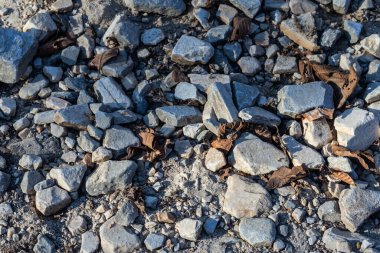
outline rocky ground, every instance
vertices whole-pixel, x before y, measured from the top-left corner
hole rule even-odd
[[[379,128],[380,111],[380,0],[372,0],[128,0],[0,0],[0,219],[0,252],[31,252],[40,253],[63,252],[257,252],[380,252],[380,191],[379,187],[380,165]]]

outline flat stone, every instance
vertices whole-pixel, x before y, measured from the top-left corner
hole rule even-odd
[[[335,118],[334,125],[337,132],[337,140],[339,144],[351,150],[364,150],[368,148],[379,136],[379,130],[378,121],[374,114],[368,111],[362,109],[356,108],[352,108],[343,112],[342,114]]]
[[[318,39],[316,31],[315,19],[311,13],[305,13],[307,14],[302,14],[297,17],[296,16],[296,20],[290,18],[281,22],[280,29],[287,37],[299,45],[311,51],[316,51],[320,48],[317,43]]]
[[[282,151],[278,149],[273,145],[269,143],[263,141],[255,135],[248,133],[243,133],[238,140],[236,140],[231,154],[229,158],[229,163],[236,169],[245,173],[252,175],[260,175],[269,173],[275,171],[281,167],[285,166],[289,166],[289,161],[286,155]]]
[[[245,217],[253,217],[258,216],[270,210],[272,206],[272,202],[271,197],[269,193],[264,187],[259,184],[255,183],[249,179],[235,174],[227,178],[227,190],[224,197],[223,211],[239,219]]]
[[[131,185],[133,177],[137,168],[137,164],[132,161],[125,160],[121,161],[107,161],[99,164],[98,168],[89,177],[86,182],[86,190],[90,196],[98,196],[103,194],[107,194],[114,191],[126,189],[127,187]]]
[[[144,241],[144,243],[148,250],[152,251],[160,248],[164,246],[166,239],[166,238],[164,235],[160,234],[150,233],[146,238]]]
[[[81,165],[69,166],[65,165],[60,167],[51,169],[49,173],[50,177],[56,180],[58,185],[65,190],[69,192],[74,192],[78,190],[80,186],[85,173],[87,169],[85,165]]]
[[[277,126],[281,124],[281,119],[276,115],[266,110],[259,107],[249,107],[244,109],[239,112],[239,116],[243,121],[247,122],[251,122],[257,124],[265,125],[270,126]]]
[[[27,83],[28,84],[23,85],[19,91],[19,95],[21,99],[27,100],[31,100],[36,98],[38,94],[42,89],[47,87],[49,83],[47,79],[45,79],[43,75],[39,74],[41,75],[37,75],[32,81]],[[1,69],[0,68],[0,73],[1,73]]]
[[[208,100],[211,104],[219,121],[223,123],[227,123],[234,122],[238,120],[238,112],[234,104],[230,87],[220,83],[216,83],[210,85],[207,91],[208,96]]]
[[[33,122],[34,124],[39,125],[49,124],[54,122],[54,116],[56,112],[55,110],[48,110],[50,111],[41,112],[34,115]]]
[[[84,233],[83,233],[81,237],[82,242],[81,243],[80,253],[95,253],[99,247],[100,241],[98,237],[94,232],[88,231]]]
[[[364,100],[368,103],[371,103],[376,102],[380,100],[380,82],[376,82],[372,83],[369,83],[366,88],[363,95]]]
[[[171,17],[181,15],[186,9],[186,5],[183,0],[162,0],[158,1],[154,0],[155,1],[147,0],[124,0],[124,5],[131,9],[135,11],[151,13],[155,13]]]
[[[354,170],[354,166],[351,162],[349,158],[345,157],[328,157],[327,159],[329,168],[336,171],[340,171],[348,173],[352,173]]]
[[[205,96],[200,93],[195,85],[190,83],[185,82],[181,82],[176,85],[174,97],[175,96],[176,99],[183,100],[196,101],[200,103],[201,104],[205,104],[207,100]]]
[[[47,11],[40,11],[30,18],[28,20],[23,27],[23,31],[25,32],[30,31],[34,33],[35,33],[36,39],[37,37],[39,41],[44,41],[46,40],[56,32],[58,28],[57,27],[54,21],[50,15]]]
[[[351,1],[352,0],[333,0],[333,8],[337,13],[342,14],[346,14],[348,11]]]
[[[125,94],[122,88],[113,78],[109,77],[105,77],[97,81],[94,85],[94,90],[100,102],[106,104],[111,104],[111,105],[115,104],[119,106],[121,106],[127,109],[131,107],[132,106],[132,102],[129,97]]]
[[[195,37],[184,35],[183,34],[177,42],[175,46],[172,51],[171,58],[174,62],[181,64],[187,65],[202,64],[206,64],[211,59],[214,54],[214,49],[210,43],[201,40]]]
[[[243,74],[247,75],[248,76],[253,76],[258,73],[261,69],[261,63],[254,57],[244,56],[243,58],[242,56],[238,62],[238,64]]]
[[[119,46],[133,50],[139,46],[140,40],[140,29],[138,25],[130,21],[123,15],[117,15],[109,26],[107,30],[102,37],[102,41],[105,45],[109,46],[114,42],[111,40],[115,40],[118,42]]]
[[[369,53],[377,57],[378,58],[380,58],[380,35],[375,33],[363,39],[360,43],[363,48]]]
[[[369,82],[380,82],[380,60],[374,60],[370,62],[367,74],[366,75],[366,81]],[[368,90],[368,85],[367,88]]]
[[[303,134],[306,145],[307,144],[312,147],[316,149],[320,149],[321,148],[332,141],[333,139],[333,135],[329,125],[326,119],[324,118],[320,118],[322,119],[312,120],[302,119],[303,130]]]
[[[273,74],[290,74],[294,73],[298,71],[298,66],[297,62],[296,57],[292,57],[279,55],[277,58],[273,71]]]
[[[71,203],[71,199],[69,195],[66,191],[62,189],[57,186],[54,186],[49,188],[41,190],[42,191],[37,191],[36,196],[36,206],[37,210],[41,212],[43,215],[48,216],[52,215],[57,213],[66,207]]]
[[[67,107],[67,108],[56,111],[54,115],[54,122],[59,125],[66,127],[73,128],[81,130],[86,130],[88,125],[92,124],[91,123],[91,118],[93,114],[92,113],[88,105],[89,104],[82,104],[78,105],[75,105]]]
[[[315,108],[319,108],[334,109],[333,96],[333,88],[329,85],[322,82],[313,82],[300,85],[287,85],[278,91],[277,97],[278,99],[278,110],[281,115],[288,116],[294,118],[300,114],[306,112]],[[309,95],[313,93],[313,96]]]
[[[341,217],[342,221],[348,230],[355,232],[369,216],[376,212],[380,210],[380,192],[378,191],[368,190],[362,189],[358,187],[354,187],[354,188],[343,190],[339,198],[339,205],[341,212]]]
[[[216,83],[227,84],[229,85],[231,83],[231,79],[229,75],[217,74],[189,74],[188,76],[190,80],[190,83],[196,85],[199,90],[203,92],[206,92],[211,85]]]
[[[54,3],[50,5],[50,9],[53,11],[62,13],[71,11],[72,10],[74,5],[73,4],[72,0],[58,0],[54,2]]]
[[[356,43],[359,41],[361,32],[363,27],[363,26],[361,23],[352,21],[350,20],[344,20],[344,30],[348,33],[350,41],[350,43]]]
[[[191,106],[182,106],[178,105],[176,106],[168,106],[160,107],[156,109],[156,113],[159,119],[167,124],[172,125],[170,126],[180,127],[184,126],[188,124],[201,123],[202,121],[202,115],[200,111],[196,108]]]
[[[130,129],[121,127],[119,126],[114,126],[106,131],[105,136],[103,140],[103,146],[107,148],[115,151],[119,153],[124,151],[129,147],[134,147],[139,146],[140,142],[139,140]]]
[[[153,46],[157,45],[158,44],[165,39],[165,35],[163,31],[161,29],[157,28],[150,28],[152,29],[145,30],[143,34],[141,36],[141,41],[142,41],[144,45]]]
[[[233,82],[232,86],[232,90],[236,104],[238,110],[241,110],[245,108],[253,106],[258,99],[260,94],[260,92],[257,86],[255,85],[249,85],[238,82]]]
[[[207,169],[211,171],[216,172],[225,166],[227,163],[226,159],[223,153],[217,149],[213,148],[210,148],[207,153],[205,159],[205,165]]]
[[[135,221],[135,220],[139,215],[138,209],[137,208],[133,202],[134,201],[128,200],[124,203],[123,203],[121,207],[117,212],[115,216],[115,220],[117,224],[127,227]]]
[[[307,168],[317,170],[323,169],[322,168],[325,163],[324,159],[320,154],[320,153],[313,149],[300,143],[295,139],[292,137],[287,135],[283,135],[282,140],[286,148],[294,166],[301,166],[303,163]]]
[[[265,218],[244,218],[240,221],[239,228],[239,233],[242,239],[248,242],[251,246],[256,247],[271,247],[276,237],[276,228],[275,224],[271,219]]]
[[[181,237],[187,240],[196,242],[199,237],[201,233],[202,229],[202,222],[198,220],[187,218],[184,219],[176,223],[175,227]]]
[[[261,1],[257,0],[229,0],[229,2],[239,9],[247,16],[252,19],[253,19],[260,9],[261,7]]]
[[[13,29],[0,27],[0,81],[9,84],[13,84],[19,81],[21,77],[25,72],[29,64],[32,60],[38,48],[38,44],[35,36],[31,32],[23,33],[19,32]]]
[[[339,209],[339,207],[337,201],[327,201],[320,206],[319,205],[318,212],[318,216],[321,220],[331,222],[340,222],[341,220],[341,215]]]
[[[289,6],[293,14],[298,15],[310,12],[313,12],[317,10],[318,6],[318,5],[313,2],[309,0],[302,0],[304,1],[296,0],[290,0],[289,2]]]

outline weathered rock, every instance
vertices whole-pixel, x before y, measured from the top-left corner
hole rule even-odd
[[[34,186],[45,179],[41,174],[40,172],[36,171],[26,171],[24,175],[20,185],[21,189],[24,194],[33,194],[35,193]]]
[[[11,179],[11,175],[8,174],[0,171],[0,193],[4,193],[8,188],[10,184]]]
[[[253,76],[258,73],[261,69],[261,63],[254,57],[244,56],[246,57],[241,57],[239,61],[238,60],[238,64],[243,74],[250,76]]]
[[[124,4],[129,8],[130,8],[135,11],[151,13],[155,13],[165,15],[170,17],[177,16],[181,15],[185,10],[186,6],[183,0],[129,0],[124,0]]]
[[[175,227],[178,231],[179,235],[183,238],[187,240],[193,241],[197,241],[201,233],[202,229],[202,223],[201,221],[188,218],[186,218],[176,223]]]
[[[182,100],[196,101],[200,103],[201,104],[205,104],[207,100],[198,90],[196,86],[193,84],[185,82],[181,82],[177,84],[175,90],[175,95],[174,93],[175,98]]]
[[[91,153],[95,151],[100,145],[100,143],[94,139],[87,133],[86,132],[82,134],[77,139],[78,146],[84,151],[88,153]]]
[[[55,214],[60,211],[66,207],[71,203],[71,199],[69,195],[66,191],[62,189],[57,186],[54,186],[49,188],[41,190],[42,191],[37,191],[36,196],[36,207],[43,215],[48,216]]]
[[[61,61],[66,64],[70,66],[72,66],[76,64],[80,53],[80,48],[76,46],[69,46],[61,51]]]
[[[121,47],[130,48],[128,49],[133,50],[139,46],[140,40],[140,28],[134,23],[126,19],[125,15],[117,15],[114,19],[105,33],[102,38],[103,43],[108,46],[114,42],[111,40],[116,40]]]
[[[333,251],[349,253],[356,248],[357,243],[361,243],[365,240],[369,241],[373,241],[371,239],[367,237],[357,233],[349,233],[351,232],[341,230],[337,228],[333,227],[328,229],[324,232],[322,240],[326,248]]]
[[[53,11],[62,13],[71,11],[73,8],[73,4],[72,0],[57,0],[52,4],[50,5],[50,9]]]
[[[228,177],[227,184],[227,190],[224,197],[223,211],[237,218],[250,217],[254,217],[262,214],[270,210],[272,206],[272,202],[271,197],[268,191],[263,187],[259,184],[255,183],[244,177],[236,175]]]
[[[333,140],[333,135],[329,125],[326,119],[324,118],[320,118],[322,119],[312,120],[312,121],[305,119],[302,120],[303,130],[304,139],[306,144],[315,148],[315,149],[319,149]]]
[[[230,35],[231,31],[232,31],[232,27],[228,25],[222,25],[211,28],[209,31],[208,31],[205,38],[208,42],[213,43],[221,43],[226,41]]]
[[[104,103],[105,104],[116,105],[121,106],[127,109],[131,107],[132,106],[132,102],[129,97],[125,94],[122,88],[113,78],[109,77],[105,77],[97,81],[94,85],[94,90],[100,102]]]
[[[32,169],[36,170],[41,167],[42,167],[43,162],[41,157],[33,154],[24,154],[19,161],[19,164],[22,168],[30,170]]]
[[[49,83],[47,79],[42,75],[37,75],[32,81],[24,85],[23,86],[19,91],[19,94],[20,98],[27,100],[35,99],[38,94],[43,88],[47,87]],[[1,69],[0,72],[1,74]]]
[[[244,109],[239,112],[239,116],[243,121],[248,122],[270,126],[277,126],[281,124],[281,119],[276,115],[266,110],[259,107],[249,107]]]
[[[76,165],[74,166],[63,166],[56,168],[51,169],[49,173],[50,177],[56,180],[58,185],[65,190],[69,192],[73,192],[78,190],[80,186],[85,173],[87,169],[86,166],[82,165]]]
[[[132,131],[127,128],[124,128],[119,126],[115,126],[105,132],[105,136],[103,142],[103,146],[107,148],[115,151],[118,153],[122,152],[129,147],[134,147],[139,145],[140,143],[139,139],[134,135]]]
[[[127,200],[121,207],[117,212],[115,216],[115,220],[117,224],[127,227],[135,221],[139,214],[138,210],[134,203],[130,200]]]
[[[352,0],[333,0],[333,8],[337,13],[342,14],[346,14],[350,5],[351,1]]]
[[[216,83],[210,85],[207,91],[208,95],[208,100],[213,108],[217,117],[220,122],[225,123],[234,122],[238,120],[238,112],[234,104],[230,87],[220,83]]]
[[[318,5],[313,2],[309,0],[304,1],[296,0],[290,0],[289,2],[289,6],[293,14],[298,15],[310,12],[313,12],[317,10],[318,6]]]
[[[80,105],[75,105],[67,107],[67,108],[56,111],[54,115],[54,122],[59,125],[67,127],[70,127],[81,130],[86,130],[87,126],[87,125],[91,124],[91,121],[92,113],[88,105],[89,104],[82,104]]]
[[[366,81],[369,82],[380,82],[380,60],[374,60],[370,62],[368,71],[366,75]],[[367,88],[368,90],[368,85]]]
[[[277,58],[275,65],[273,69],[273,74],[290,74],[294,73],[298,71],[298,67],[296,57],[292,57],[279,55]]]
[[[121,190],[127,188],[131,183],[134,175],[137,168],[137,164],[132,161],[124,160],[122,161],[107,161],[99,164],[99,166],[94,173],[90,175],[86,182],[86,191],[92,196],[97,196],[109,193],[117,190]]]
[[[7,97],[4,97],[0,98],[0,110],[6,118],[7,117],[11,117],[15,116],[16,112],[17,106],[16,100],[13,98]]]
[[[363,39],[360,43],[363,48],[369,53],[377,57],[378,58],[380,58],[380,35],[375,33]]]
[[[57,31],[57,27],[54,21],[51,17],[49,13],[45,11],[40,11],[30,18],[29,19],[24,26],[23,29],[24,32],[30,31],[35,34],[36,38],[38,38],[39,41],[43,41],[47,39]]]
[[[193,12],[194,17],[195,17],[203,28],[207,30],[211,28],[211,24],[210,24],[209,20],[211,16],[210,12],[207,10],[203,8],[195,8]]]
[[[240,221],[239,228],[239,233],[242,238],[254,247],[271,247],[273,242],[275,241],[276,235],[276,228],[275,224],[271,219],[265,218],[244,218]]]
[[[33,252],[38,253],[52,253],[56,252],[56,247],[54,243],[45,235],[40,234],[37,239],[37,243],[35,244],[33,248]]]
[[[80,253],[95,253],[97,250],[99,246],[100,242],[98,236],[94,233],[90,231],[86,231],[88,232],[83,233],[81,237],[82,242],[81,243]]]
[[[83,233],[87,230],[87,225],[88,225],[86,220],[83,216],[79,215],[75,216],[69,221],[69,222],[67,226],[68,229],[73,236],[82,234]]]
[[[235,143],[231,154],[229,158],[229,163],[236,169],[245,173],[252,175],[259,175],[266,174],[270,172],[275,171],[281,167],[289,165],[289,161],[286,155],[280,150],[271,144],[265,142],[261,140],[256,136],[252,134],[248,133],[243,133],[240,137]]]
[[[233,19],[238,13],[238,11],[234,8],[228,5],[224,4],[220,4],[217,11],[216,16],[220,18],[220,20],[224,22],[225,24],[229,25],[232,23]]]
[[[211,85],[214,84],[219,83],[228,85],[231,83],[231,79],[229,75],[217,74],[189,74],[188,76],[190,80],[190,83],[196,85],[199,90],[203,92],[206,92]]]
[[[260,94],[260,92],[256,85],[249,85],[237,82],[233,82],[232,86],[232,90],[236,104],[238,110],[241,110],[247,107],[253,106],[258,99]]]
[[[205,165],[207,169],[212,171],[215,172],[217,171],[223,167],[227,164],[226,159],[223,153],[217,149],[215,148],[210,148],[207,153],[205,159]]]
[[[148,250],[153,251],[160,248],[165,245],[166,238],[164,235],[160,234],[150,233],[146,238],[144,241],[144,243]]]
[[[247,16],[252,19],[253,19],[260,9],[261,5],[261,1],[257,0],[229,0],[229,2],[242,11]]]
[[[161,29],[157,28],[150,28],[152,29],[145,30],[143,34],[141,36],[141,41],[142,41],[144,45],[153,46],[157,45],[158,44],[163,40],[165,39],[165,35]]]
[[[202,122],[202,114],[197,108],[189,106],[183,106],[177,105],[179,106],[168,106],[160,107],[156,109],[156,113],[159,119],[163,122],[172,126],[176,126],[180,127],[189,124],[199,123]]]
[[[211,58],[214,54],[214,49],[210,43],[201,40],[195,37],[184,35],[183,34],[177,42],[175,46],[172,51],[171,58],[174,62],[181,64],[187,65],[202,64],[206,64]]]
[[[321,220],[325,221],[334,222],[340,222],[341,220],[341,215],[339,209],[338,203],[335,201],[327,201],[320,206],[319,205],[318,212],[318,216]]]
[[[363,26],[361,23],[352,21],[350,20],[344,20],[344,29],[348,34],[350,39],[350,43],[354,43],[358,42]]]

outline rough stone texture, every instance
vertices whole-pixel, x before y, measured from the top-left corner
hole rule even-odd
[[[138,209],[137,208],[133,202],[134,201],[128,200],[121,206],[121,207],[118,211],[115,216],[115,221],[120,225],[122,225],[127,227],[135,221],[135,220],[139,215]]]
[[[273,69],[273,74],[290,74],[294,73],[298,71],[298,66],[296,57],[292,57],[279,55],[277,58],[275,65]]]
[[[265,218],[244,218],[240,221],[239,228],[239,233],[242,238],[254,247],[270,247],[275,240],[276,236],[276,228],[275,224],[271,219]]]
[[[126,109],[131,107],[132,106],[132,102],[129,97],[125,94],[122,88],[113,78],[109,77],[105,77],[97,81],[94,85],[94,90],[98,98],[102,103],[106,104],[122,106]]]
[[[373,34],[363,39],[360,43],[363,48],[369,53],[377,57],[378,58],[380,58],[380,34]]]
[[[351,233],[347,231],[344,231],[334,227],[333,227],[326,230],[323,235],[322,240],[326,248],[335,252],[342,252],[349,253],[356,248],[357,243],[360,243],[364,241],[364,240],[371,241],[369,238],[364,236],[357,233]]]
[[[37,40],[33,34],[29,32],[27,33],[22,33],[12,29],[0,27],[0,81],[4,83],[11,84],[18,82],[21,77],[25,72],[28,65],[33,58],[37,50],[38,46]]]
[[[342,14],[346,14],[349,8],[351,1],[352,0],[333,0],[333,8],[337,13]]]
[[[366,81],[369,82],[380,82],[380,60],[374,60],[369,64],[369,68],[368,71],[366,75]]]
[[[137,168],[137,164],[132,161],[125,160],[121,161],[107,161],[99,164],[98,168],[96,169],[94,173],[90,175],[86,182],[86,191],[92,196],[97,196],[109,193],[117,190],[121,190],[127,188],[131,183],[134,175]]]
[[[322,220],[332,222],[340,222],[341,220],[341,215],[339,209],[338,203],[335,201],[327,201],[320,206],[319,205],[318,212],[318,217]]]
[[[202,230],[202,223],[201,221],[188,218],[186,218],[176,223],[175,227],[181,237],[187,240],[194,241],[196,241],[200,235]]]
[[[54,243],[45,235],[40,234],[37,239],[37,243],[34,245],[33,250],[36,253],[52,253],[56,252],[56,247]]]
[[[181,15],[185,10],[186,6],[183,0],[124,0],[124,5],[133,10],[141,12],[154,13],[165,15],[170,17],[177,16]]]
[[[45,11],[40,11],[29,19],[24,26],[23,29],[24,32],[30,31],[35,34],[36,38],[38,38],[39,41],[43,41],[47,39],[57,31],[57,27],[54,21],[49,13]]]
[[[51,169],[49,173],[51,177],[52,178],[56,180],[58,185],[65,190],[69,192],[73,192],[78,190],[79,188],[85,173],[87,169],[86,166],[82,165],[76,165],[74,166],[65,166]]]
[[[237,175],[232,176],[228,177],[227,184],[227,190],[224,197],[223,210],[227,213],[237,218],[250,217],[254,217],[262,214],[270,210],[272,206],[272,202],[271,197],[268,191],[263,187],[259,184],[255,183],[247,178]]]
[[[87,129],[87,125],[91,124],[91,121],[92,113],[88,105],[89,104],[82,104],[80,105],[76,105],[70,106],[64,109],[58,110],[54,115],[54,122],[59,125],[67,127],[70,127],[81,130],[85,130]]]
[[[380,82],[376,82],[372,83],[369,83],[366,88],[363,95],[364,100],[369,104],[375,102],[379,101],[380,99]]]
[[[339,205],[341,212],[341,217],[342,221],[348,230],[355,232],[369,216],[376,212],[380,210],[380,192],[378,191],[360,189],[359,187],[355,187],[355,188],[343,190],[340,196],[339,201]]]
[[[230,87],[220,83],[216,83],[210,85],[207,92],[208,94],[208,100],[211,104],[219,121],[223,123],[229,123],[234,122],[238,120],[238,112],[234,104]]]
[[[244,109],[239,112],[239,116],[243,121],[248,122],[270,126],[277,126],[281,124],[281,119],[276,115],[260,107],[249,107]]]
[[[122,15],[117,15],[110,25],[109,27],[103,36],[102,40],[105,45],[110,45],[112,40],[116,40],[121,47],[125,47],[133,50],[139,46],[140,38],[140,28],[134,23],[126,19],[126,17]]]
[[[250,76],[253,76],[258,73],[261,69],[261,63],[254,57],[244,56],[246,57],[241,57],[238,62],[238,64],[243,74]]]
[[[47,79],[42,75],[37,75],[34,79],[24,85],[23,86],[19,91],[19,95],[21,99],[28,100],[35,99],[38,94],[43,88],[47,87],[49,83]]]
[[[200,111],[195,107],[187,106],[183,106],[177,105],[179,106],[168,106],[160,107],[156,109],[156,113],[159,119],[163,122],[172,126],[177,126],[179,127],[184,126],[189,124],[200,123],[202,122],[202,115]]]
[[[337,140],[339,144],[351,150],[364,150],[368,148],[379,136],[379,130],[378,121],[374,114],[368,111],[361,109],[357,108],[353,108],[345,111],[334,120],[334,126],[337,132]]]
[[[171,58],[174,62],[181,64],[187,65],[202,64],[206,64],[211,58],[214,54],[214,49],[210,43],[201,40],[195,37],[184,35],[183,34],[177,42],[175,46],[172,51]]]
[[[21,189],[24,194],[33,194],[35,193],[34,186],[45,179],[41,174],[40,172],[36,171],[26,171],[24,175],[20,185]]]
[[[215,172],[217,171],[223,167],[227,164],[226,159],[223,153],[217,149],[215,148],[210,148],[207,153],[205,159],[205,165],[207,169],[212,171]]]
[[[312,147],[316,149],[320,149],[321,148],[325,145],[329,143],[333,140],[333,135],[329,125],[326,119],[325,118],[321,118],[321,119],[314,120],[312,121],[305,119],[302,120],[303,130],[303,132],[305,143]]]
[[[100,242],[98,236],[94,233],[90,231],[86,231],[88,232],[83,233],[81,237],[82,242],[81,243],[80,253],[94,253],[97,251]]]
[[[252,19],[254,18],[257,13],[260,9],[261,5],[261,1],[257,0],[229,0],[229,2],[239,9],[247,16]]]
[[[288,85],[279,90],[277,95],[278,101],[278,110],[281,115],[288,116],[294,118],[298,115],[313,109],[318,108],[334,109],[333,96],[333,88],[329,85],[322,82],[312,82],[307,84],[297,85]],[[310,96],[311,93],[314,96]]]
[[[228,85],[231,83],[231,79],[229,75],[217,74],[189,74],[188,76],[190,80],[190,83],[196,85],[199,90],[203,92],[206,92],[211,85],[214,84],[219,83]]]
[[[350,20],[344,20],[344,29],[348,34],[350,39],[350,43],[357,43],[360,37],[360,36],[363,26],[361,23],[352,21]]]
[[[289,2],[289,6],[293,14],[298,15],[310,12],[313,12],[317,10],[318,6],[318,5],[313,2],[309,0],[302,0],[304,1],[298,0],[290,0]]]
[[[112,128],[107,130],[105,134],[105,136],[103,140],[103,146],[109,149],[113,150],[117,152],[122,152],[127,148],[133,146],[138,146],[140,143],[139,139],[135,136],[131,130],[119,126],[115,126]]]
[[[41,212],[43,215],[48,216],[55,214],[60,211],[66,207],[71,203],[71,199],[69,195],[66,191],[62,189],[57,186],[55,186],[39,191],[37,191],[36,196],[36,206],[37,210]]]

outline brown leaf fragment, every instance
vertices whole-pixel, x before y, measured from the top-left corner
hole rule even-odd
[[[232,147],[233,144],[233,140],[229,138],[225,139],[217,139],[211,142],[211,146],[223,152],[224,153],[228,153]]]
[[[178,68],[174,68],[172,72],[172,75],[173,81],[177,83],[184,82],[188,81],[188,79],[186,75],[180,70]]]
[[[248,124],[244,122],[238,121],[240,122],[236,122],[221,124],[219,126],[219,131],[220,135],[225,135],[231,133],[235,133],[248,126]]]
[[[370,154],[365,152],[351,151],[344,147],[338,145],[337,143],[333,142],[331,145],[331,152],[336,156],[340,156],[349,157],[354,159],[357,160],[362,167],[367,170],[374,167],[375,162],[373,156]]]
[[[262,139],[267,142],[272,142],[273,138],[273,136],[271,132],[268,127],[261,125],[256,125],[253,129],[253,131],[256,135]]]
[[[128,160],[132,159],[132,157],[136,155],[137,151],[137,148],[133,147],[128,147],[126,151],[126,154],[120,159],[123,160]]]
[[[251,21],[252,20],[246,17],[235,17],[233,20],[233,29],[231,37],[231,40],[236,41],[234,40],[238,40],[244,37],[245,36],[250,34]]]
[[[273,173],[270,177],[268,183],[268,188],[273,189],[281,187],[291,182],[299,179],[305,177],[307,173],[304,165],[300,165],[302,166],[296,166],[291,169],[286,167],[282,167]]]
[[[119,52],[119,48],[115,47],[104,52],[96,55],[93,59],[89,64],[89,67],[94,68],[95,68],[100,71],[104,65],[106,63],[113,58],[118,56]]]
[[[354,181],[351,177],[351,176],[344,172],[338,171],[340,172],[336,171],[335,171],[330,175],[333,179],[338,180],[339,180],[350,185],[355,185],[355,183]]]
[[[326,118],[332,120],[333,118],[334,111],[333,109],[323,108],[318,108],[314,109],[301,115],[301,118],[303,118],[310,121],[319,120],[317,119]]]
[[[222,181],[224,181],[231,175],[232,169],[233,168],[229,167],[227,168],[219,170],[221,171],[221,174],[219,174],[219,179]]]
[[[147,129],[147,131],[140,132],[139,134],[140,140],[142,144],[143,145],[147,147],[152,150],[156,149],[154,147],[155,137],[154,130],[152,129]]]
[[[75,40],[68,37],[64,37],[49,41],[39,46],[39,47],[37,55],[40,57],[46,57],[54,54],[69,46],[75,42]]]

